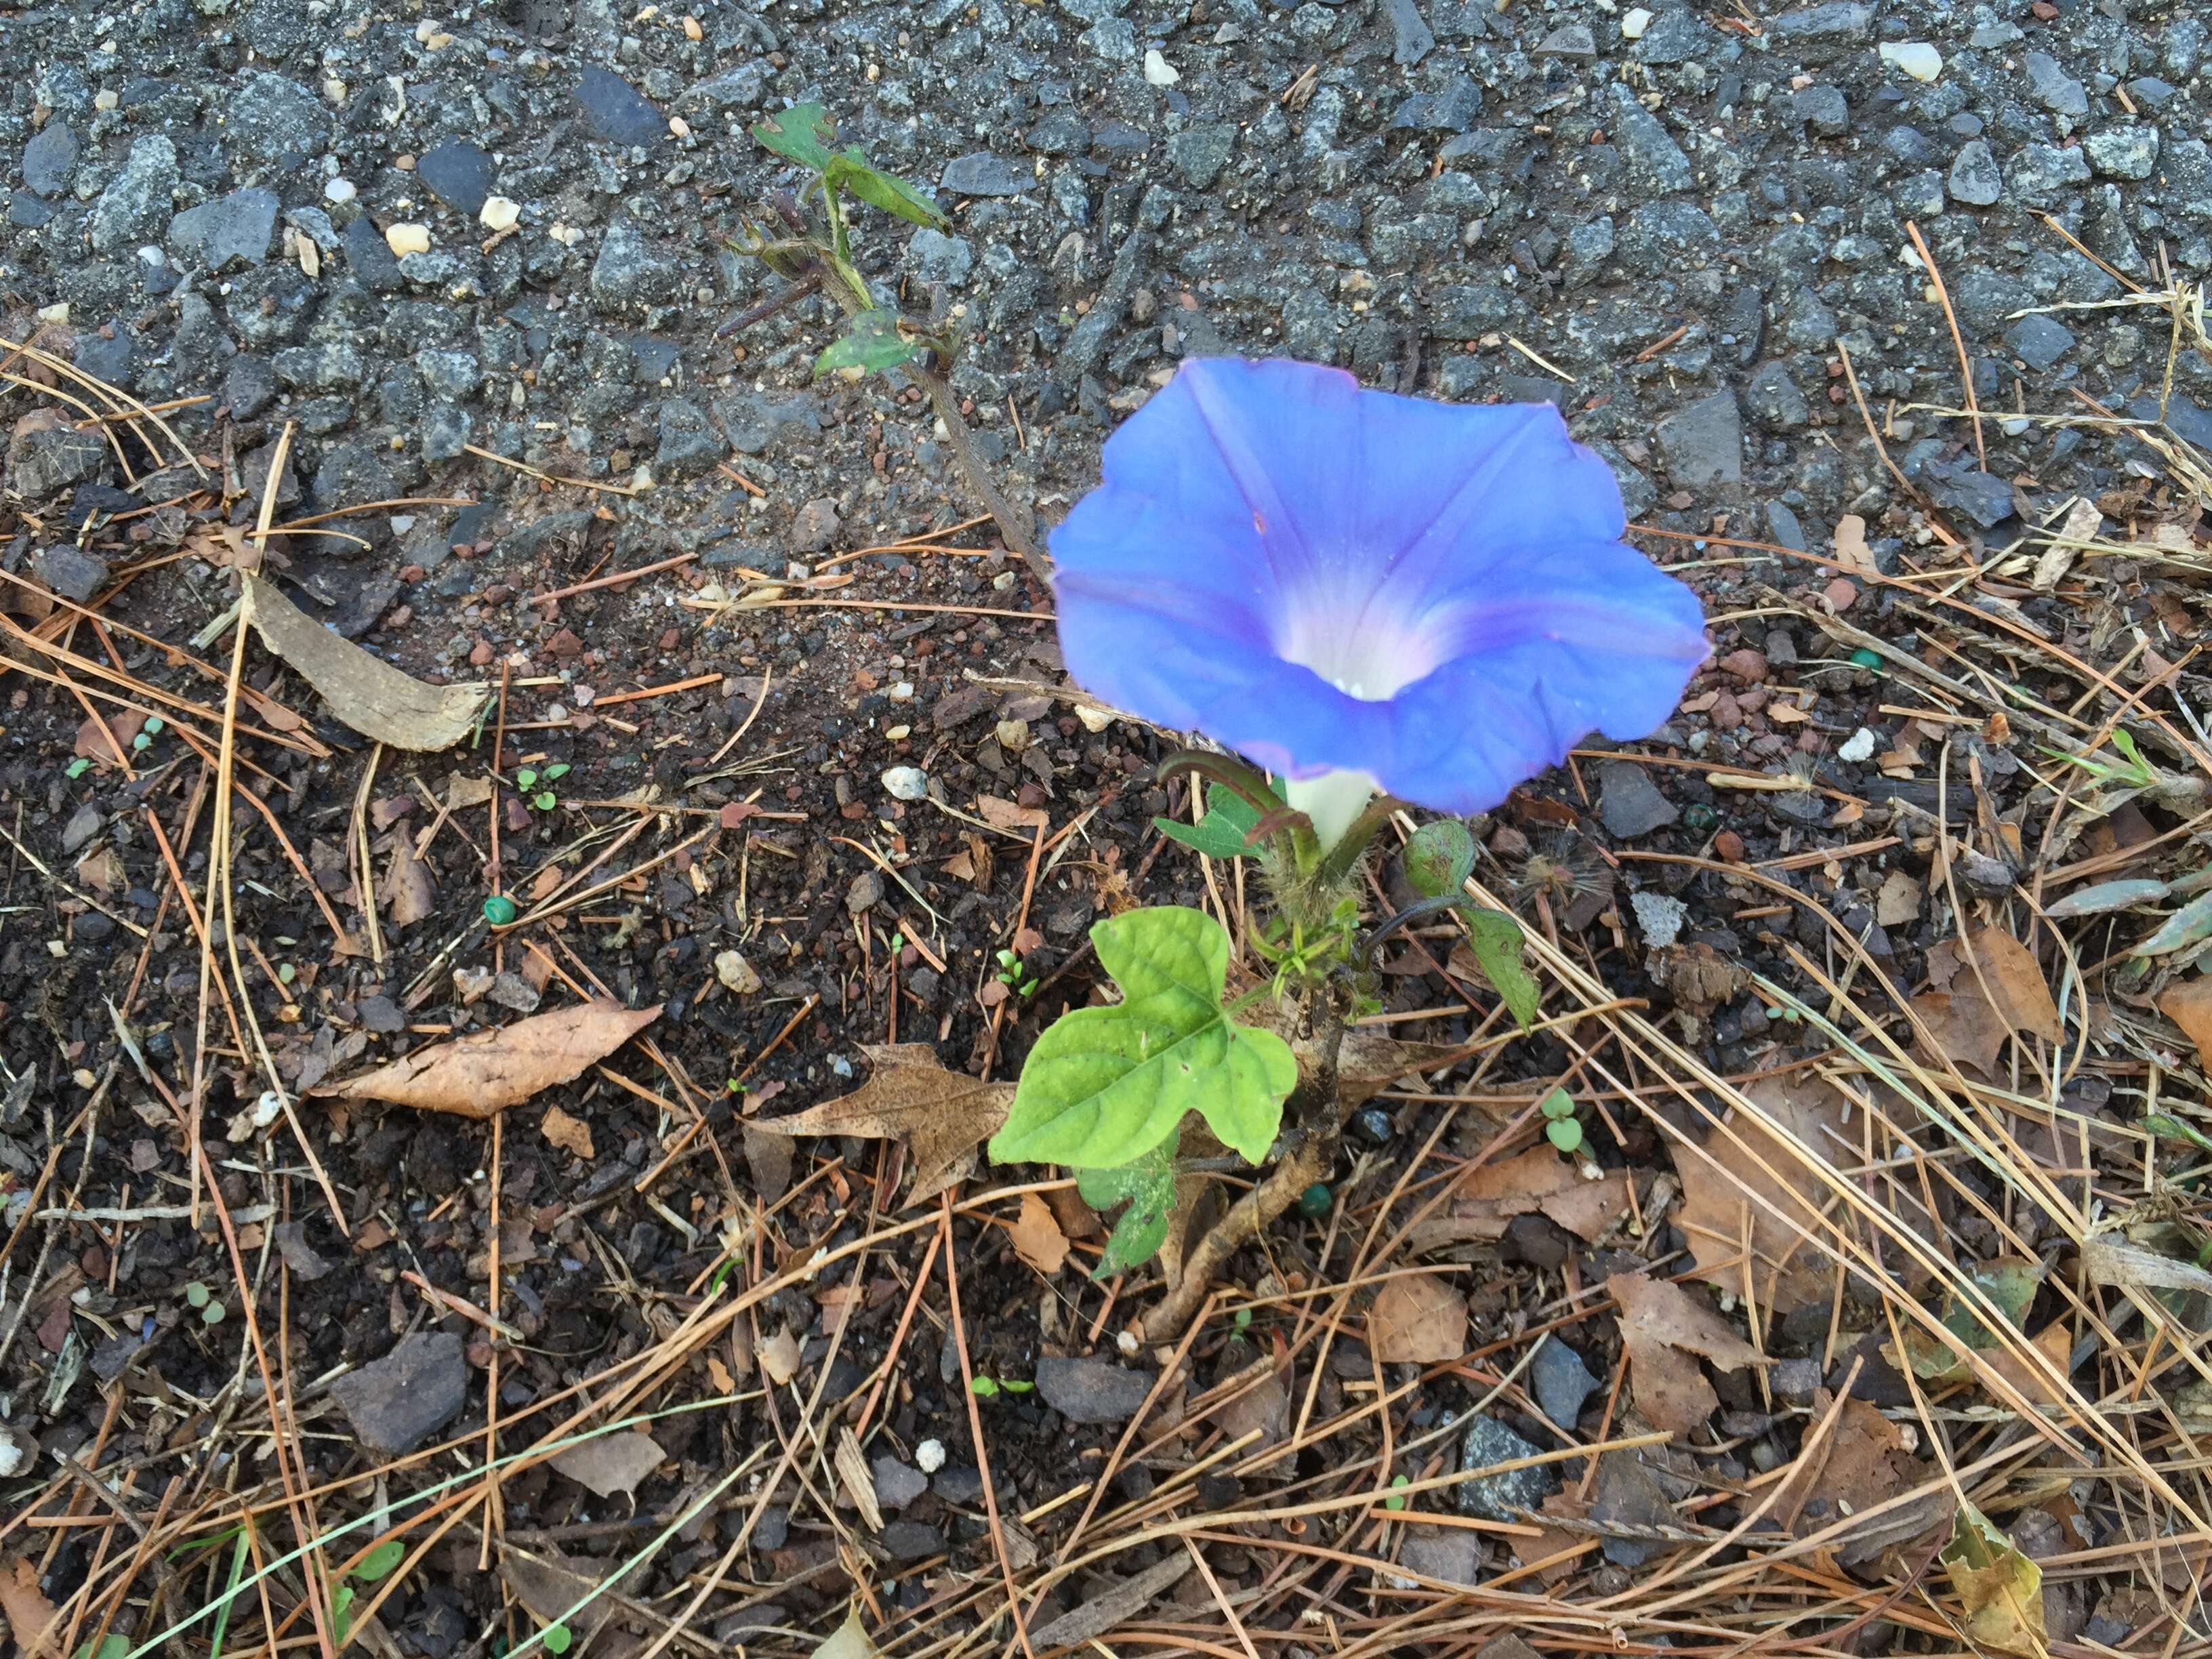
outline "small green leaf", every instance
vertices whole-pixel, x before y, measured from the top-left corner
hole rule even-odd
[[[572,1644],[572,1635],[565,1624],[556,1622],[545,1627],[542,1636],[543,1644],[548,1651],[556,1656],[564,1654]]]
[[[143,731],[132,736],[131,747],[135,752],[143,752],[150,747],[153,738]]]
[[[2143,1120],[2144,1127],[2151,1133],[2162,1138],[2183,1140],[2203,1151],[2212,1152],[2212,1139],[2184,1121],[2162,1114],[2150,1114]]]
[[[91,766],[91,761],[86,757],[79,757],[71,761],[65,769],[65,775],[72,781],[81,778]]]
[[[1475,843],[1465,823],[1458,819],[1438,819],[1422,825],[1408,842],[1402,859],[1407,882],[1424,897],[1434,898],[1459,893],[1472,872],[1475,858]]]
[[[1547,1139],[1561,1153],[1572,1154],[1582,1149],[1584,1137],[1580,1122],[1571,1118],[1554,1118],[1547,1122],[1545,1131]]]
[[[817,171],[824,169],[831,159],[827,145],[836,139],[836,128],[821,104],[810,102],[793,106],[753,125],[752,131],[757,141],[770,151]]]
[[[2166,896],[2170,887],[2166,882],[2145,878],[2134,878],[2103,883],[2078,890],[2049,905],[2045,913],[2051,920],[2063,920],[2106,914],[2150,902]]]
[[[211,1300],[211,1293],[204,1283],[196,1280],[187,1283],[183,1288],[183,1295],[187,1304],[196,1309],[204,1309]]]
[[[1965,1614],[1965,1632],[1972,1651],[2032,1656],[2047,1652],[2049,1642],[2040,1568],[1972,1504],[1962,1504],[1956,1514],[1954,1537],[1939,1555]]]
[[[1164,817],[1155,817],[1152,823],[1162,834],[1209,857],[1226,859],[1249,852],[1249,837],[1260,819],[1256,809],[1234,791],[1215,785],[1207,791],[1206,814],[1195,826]]]
[[[166,728],[166,723],[161,716],[149,715],[145,719],[142,728],[148,736],[159,736]]]
[[[350,1577],[366,1582],[377,1582],[388,1576],[404,1559],[406,1551],[404,1540],[393,1538],[371,1550],[352,1570]]]
[[[551,811],[557,804],[557,798],[553,791],[547,790],[540,792],[532,798],[532,804],[538,811]]]
[[[1108,1169],[1077,1169],[1078,1194],[1094,1209],[1103,1211],[1126,1201],[1128,1206],[1113,1227],[1092,1278],[1101,1280],[1133,1269],[1152,1257],[1165,1242],[1175,1195],[1175,1160],[1180,1135],[1176,1131],[1130,1164]]]
[[[1004,1391],[1012,1394],[1025,1394],[1034,1390],[1035,1385],[1033,1382],[1016,1379],[1000,1379],[1000,1385]]]
[[[555,763],[546,767],[542,775],[544,781],[548,782],[556,781],[572,770],[568,763]]]
[[[538,775],[536,769],[526,767],[519,769],[515,776],[517,787],[525,792],[531,790],[538,781]]]
[[[213,1325],[220,1323],[226,1316],[225,1305],[219,1300],[210,1300],[201,1310],[201,1317],[205,1324]]]
[[[1220,1008],[1230,953],[1229,936],[1214,919],[1188,907],[1162,907],[1133,911],[1096,924],[1091,934],[1099,958],[1125,994],[1120,1005],[1079,1009],[1064,1015],[1039,1038],[1024,1065],[1006,1123],[988,1143],[994,1162],[1053,1163],[1098,1170],[1127,1164],[1168,1138],[1188,1111],[1198,1110],[1219,1139],[1254,1164],[1266,1158],[1279,1126],[1283,1103],[1297,1083],[1297,1063],[1287,1044],[1278,1035],[1232,1024]]]
[[[822,170],[826,186],[847,191],[864,202],[925,228],[948,229],[951,222],[933,201],[908,182],[869,166],[857,148],[851,148],[829,157]]]
[[[1394,1477],[1391,1482],[1392,1494],[1384,1499],[1384,1507],[1393,1511],[1402,1511],[1407,1506],[1407,1498],[1398,1490],[1411,1484],[1407,1476],[1401,1474]]]
[[[895,313],[882,307],[854,316],[846,334],[819,354],[814,367],[817,374],[846,368],[879,371],[903,363],[922,350],[921,345],[898,334]]]
[[[1522,963],[1522,930],[1512,916],[1501,912],[1468,907],[1465,912],[1468,924],[1470,951],[1480,972],[1499,995],[1519,1026],[1525,1030],[1533,1025],[1540,1007],[1540,993],[1536,981]]]
[[[100,1641],[97,1650],[96,1659],[124,1659],[132,1650],[129,1638],[112,1632]],[[93,1644],[88,1641],[77,1649],[76,1659],[95,1659]]]
[[[1000,1393],[1000,1385],[996,1380],[987,1375],[977,1375],[971,1378],[969,1389],[975,1396],[987,1399],[994,1397]]]
[[[350,1586],[341,1583],[332,1594],[330,1608],[333,1648],[343,1648],[349,1634],[350,1610],[355,1600],[355,1593]]]
[[[1562,1120],[1573,1118],[1576,1109],[1572,1097],[1565,1088],[1555,1088],[1540,1103],[1540,1111],[1546,1119]]]
[[[2212,892],[2197,897],[2170,915],[2151,937],[2135,947],[2135,955],[2146,957],[2168,954],[2192,946],[2212,936]]]
[[[1949,1382],[1972,1375],[1965,1350],[1986,1351],[1997,1346],[2001,1339],[1990,1329],[1974,1306],[1954,1292],[1947,1295],[1940,1322],[1954,1340],[1947,1343],[1929,1336],[1916,1325],[1903,1332],[1908,1360],[1915,1374],[1924,1380]],[[1968,1274],[1972,1283],[2014,1328],[2024,1328],[2025,1314],[2048,1269],[2040,1261],[2007,1257],[1974,1267]]]

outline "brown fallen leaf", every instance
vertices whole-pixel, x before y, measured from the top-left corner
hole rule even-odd
[[[977,814],[995,829],[1010,831],[1031,830],[1047,824],[1048,816],[1043,808],[1022,806],[1000,798],[983,793],[977,799]]]
[[[1829,1206],[1834,1185],[1767,1124],[1788,1132],[1827,1165],[1851,1103],[1838,1090],[1820,1078],[1793,1075],[1760,1079],[1744,1091],[1766,1121],[1730,1109],[1704,1148],[1678,1148],[1674,1162],[1682,1183],[1682,1200],[1675,1216],[1704,1279],[1739,1294],[1746,1285],[1745,1249],[1751,1251],[1749,1284],[1759,1306],[1778,1315],[1831,1296],[1834,1266],[1826,1252],[1803,1235],[1820,1239],[1819,1217]]]
[[[403,833],[392,836],[389,865],[379,894],[392,925],[400,928],[428,918],[436,912],[437,890],[428,865],[415,853],[411,837]]]
[[[374,1071],[313,1091],[344,1099],[372,1099],[483,1120],[550,1085],[572,1080],[658,1018],[660,1005],[632,1011],[608,998],[425,1047]]]
[[[490,686],[481,683],[437,687],[420,682],[305,614],[266,579],[244,573],[240,611],[268,648],[311,684],[337,718],[362,735],[412,751],[446,750],[472,732],[489,702]]]
[[[1577,1162],[1562,1157],[1547,1142],[1522,1153],[1479,1168],[1462,1181],[1448,1218],[1431,1224],[1431,1232],[1415,1230],[1425,1248],[1437,1248],[1447,1231],[1456,1239],[1502,1237],[1514,1216],[1538,1212],[1587,1242],[1595,1243],[1627,1209],[1626,1179],[1621,1171],[1607,1171],[1594,1181],[1586,1179]]]
[[[633,1495],[636,1486],[666,1459],[666,1453],[650,1435],[635,1430],[601,1435],[565,1448],[550,1460],[555,1469],[603,1498]]]
[[[1875,915],[1877,924],[1884,927],[1896,927],[1917,919],[1922,907],[1922,887],[1917,878],[1902,869],[1892,869],[1885,878],[1876,896]]]
[[[33,1659],[52,1648],[47,1634],[57,1616],[57,1610],[39,1588],[39,1572],[31,1562],[19,1557],[0,1559],[0,1613],[4,1613],[19,1655]]]
[[[786,1328],[762,1340],[757,1345],[755,1356],[770,1382],[779,1387],[787,1384],[798,1373],[801,1361],[800,1346],[790,1330]]]
[[[1939,1048],[1950,1059],[1993,1075],[2004,1043],[2016,1036],[2031,1036],[2050,1044],[2061,1041],[2063,1029],[2039,966],[2027,946],[1998,927],[1986,926],[1962,944],[1956,939],[1942,941],[1927,952],[1930,990],[1911,1000]]]
[[[1852,1396],[1843,1402],[1832,1429],[1809,1456],[1801,1456],[1787,1477],[1773,1512],[1776,1520],[1801,1538],[1823,1530],[1845,1516],[1859,1515],[1923,1484],[1931,1468],[1907,1449],[1899,1430],[1873,1405]],[[1948,1520],[1949,1498],[1940,1487],[1922,1501],[1873,1519],[1831,1546],[1838,1562],[1849,1567],[1861,1565]],[[1814,1416],[1823,1417],[1833,1402],[1826,1390],[1814,1395]]]
[[[1705,1425],[1719,1399],[1696,1363],[1701,1357],[1725,1371],[1771,1363],[1735,1333],[1709,1307],[1673,1282],[1635,1274],[1613,1274],[1606,1280],[1608,1291],[1620,1305],[1620,1327],[1627,1354],[1636,1405],[1656,1426],[1686,1436]]]
[[[1012,1083],[988,1083],[943,1067],[932,1047],[927,1043],[860,1044],[874,1069],[868,1083],[851,1093],[789,1116],[755,1122],[758,1130],[784,1135],[845,1135],[907,1141],[914,1172],[904,1203],[909,1207],[935,1197],[974,1170],[979,1146],[1003,1125],[1016,1088]]]
[[[1008,1227],[1015,1251],[1022,1260],[1048,1277],[1057,1274],[1067,1255],[1070,1246],[1049,1206],[1036,1192],[1024,1193],[1018,1217]]]
[[[589,1125],[556,1105],[548,1109],[540,1125],[541,1133],[548,1142],[587,1161],[596,1158],[596,1152]]]
[[[1466,1297],[1439,1278],[1426,1273],[1389,1280],[1377,1295],[1367,1319],[1368,1347],[1376,1360],[1385,1363],[1438,1364],[1459,1359],[1467,1352],[1468,1307]]]
[[[2171,984],[2158,998],[2158,1010],[2179,1027],[2197,1048],[2201,1062],[2212,1066],[2212,976],[2202,975]]]

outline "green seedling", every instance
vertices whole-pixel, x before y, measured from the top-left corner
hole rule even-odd
[[[532,807],[541,811],[550,811],[558,805],[557,794],[550,786],[564,777],[571,769],[567,763],[553,763],[541,770],[526,767],[520,769],[514,775],[515,787]]]
[[[221,1322],[227,1312],[223,1304],[216,1298],[204,1284],[196,1280],[184,1285],[182,1294],[187,1304],[198,1311],[204,1323],[213,1325]]]
[[[995,955],[1000,969],[994,977],[1018,995],[1025,998],[1034,994],[1040,983],[1029,970],[1018,953],[1012,950],[1001,948]]]
[[[1032,1392],[1036,1385],[1033,1382],[1008,1378],[995,1378],[987,1374],[980,1373],[972,1377],[969,1385],[970,1393],[981,1399],[994,1398],[1002,1393],[1018,1395]]]
[[[389,1576],[405,1557],[405,1545],[395,1538],[372,1549],[344,1575],[344,1579],[333,1590],[330,1605],[332,1647],[343,1648],[350,1633],[350,1613],[356,1597],[351,1583],[375,1583]]]
[[[1553,1090],[1540,1103],[1539,1109],[1545,1120],[1545,1133],[1547,1139],[1562,1153],[1573,1155],[1583,1150],[1585,1139],[1572,1097],[1563,1088]]]

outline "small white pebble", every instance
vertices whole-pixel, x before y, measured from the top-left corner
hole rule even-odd
[[[902,680],[890,686],[886,694],[889,700],[893,702],[903,702],[911,701],[916,693],[913,682]]]
[[[933,1474],[945,1467],[947,1460],[946,1449],[939,1439],[931,1438],[920,1443],[915,1448],[915,1461],[917,1468],[925,1474]]]
[[[1945,64],[1942,55],[1934,46],[1924,42],[1882,42],[1878,49],[1881,59],[1910,77],[1923,82],[1933,82],[1941,74]]]
[[[1113,716],[1108,710],[1094,706],[1079,703],[1074,706],[1075,715],[1086,731],[1093,734],[1103,732],[1112,723]]]
[[[1133,1357],[1139,1352],[1140,1345],[1136,1334],[1132,1330],[1125,1329],[1118,1334],[1116,1343],[1119,1352],[1125,1357]]]
[[[252,1121],[257,1129],[266,1128],[272,1125],[282,1114],[283,1103],[280,1096],[274,1091],[266,1091],[260,1095],[252,1113]]]
[[[1838,748],[1837,754],[1838,760],[1855,764],[1865,762],[1874,755],[1877,739],[1870,729],[1863,726]]]
[[[326,200],[334,204],[343,204],[355,199],[357,193],[356,185],[344,178],[333,178],[326,182],[323,192]]]
[[[428,228],[421,224],[409,223],[396,223],[385,228],[385,240],[395,257],[404,258],[411,254],[426,253],[431,250],[431,240]]]
[[[1648,9],[1638,6],[1623,15],[1620,25],[1622,36],[1626,40],[1636,40],[1643,36],[1654,19],[1654,14]]]
[[[502,196],[495,195],[487,198],[479,213],[480,222],[488,229],[496,233],[509,230],[519,222],[521,210],[519,204]]]
[[[896,799],[910,802],[927,798],[929,785],[927,775],[918,767],[904,765],[889,768],[881,775],[881,781],[886,791]]]
[[[1154,87],[1165,88],[1176,84],[1182,77],[1179,71],[1170,65],[1158,48],[1148,48],[1144,55],[1143,71],[1145,79]]]

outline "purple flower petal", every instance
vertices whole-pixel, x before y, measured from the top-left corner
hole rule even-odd
[[[1437,809],[1468,812],[1492,805],[1594,729],[1616,738],[1640,736],[1664,720],[1706,649],[1696,596],[1619,540],[1625,525],[1617,487],[1603,461],[1572,442],[1552,405],[1459,406],[1361,391],[1348,374],[1299,362],[1212,359],[1191,362],[1106,444],[1102,482],[1051,535],[1061,641],[1070,672],[1090,690],[1167,726],[1199,730],[1280,775],[1307,778],[1336,768],[1370,772],[1391,792]]]

